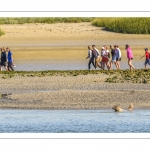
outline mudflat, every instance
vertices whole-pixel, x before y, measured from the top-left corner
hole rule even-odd
[[[88,75],[70,76],[62,77],[64,76],[38,77],[24,77],[16,76],[12,78],[4,79],[1,78],[0,81],[1,84],[0,91],[5,94],[9,95],[0,99],[0,108],[29,109],[90,109],[111,108],[115,105],[119,105],[126,110],[131,102],[135,105],[135,108],[150,108],[150,100],[148,95],[150,86],[149,84],[117,83],[108,83],[104,82],[108,75],[104,74],[98,74],[92,75]]]

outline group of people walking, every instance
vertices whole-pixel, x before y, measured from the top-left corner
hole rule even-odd
[[[13,63],[13,59],[11,50],[7,47],[5,50],[4,46],[2,49],[1,47],[1,54],[0,67],[0,71],[2,71],[3,66],[6,70],[7,71],[14,71],[15,64]]]
[[[115,46],[110,45],[110,51],[106,45],[105,45],[101,48],[101,52],[100,53],[98,49],[97,49],[95,45],[92,45],[92,49],[89,45],[88,48],[88,57],[87,55],[86,59],[89,58],[88,68],[90,71],[91,67],[91,63],[97,71],[98,67],[104,70],[106,66],[108,70],[112,69],[113,64],[115,64],[116,68],[119,69],[120,69],[121,53],[121,51],[118,45],[113,45]],[[127,44],[126,46],[125,44],[125,48],[127,52],[128,64],[130,68],[130,70],[135,68],[132,64],[132,62],[133,56],[131,47]]]

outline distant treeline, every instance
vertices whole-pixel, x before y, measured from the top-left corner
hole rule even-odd
[[[105,30],[115,32],[121,33],[134,34],[150,34],[150,18],[139,18],[141,17],[137,18],[130,18],[132,17],[125,18],[121,17],[123,18],[97,18],[92,21],[92,24],[99,27],[104,27]]]
[[[14,18],[10,17],[12,18],[0,18],[0,24],[15,24],[34,23],[74,23],[87,22],[91,22],[93,26],[104,27],[104,30],[121,33],[134,34],[150,34],[150,18],[146,17],[141,18],[139,17],[124,17],[118,18],[113,17],[109,18],[104,17],[99,18],[93,17],[36,17],[32,18],[30,17]],[[0,30],[0,36],[4,34],[5,33]]]

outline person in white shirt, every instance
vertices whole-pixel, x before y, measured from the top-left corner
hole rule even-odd
[[[103,71],[105,68],[105,64],[107,67],[108,70],[109,68],[109,58],[110,56],[109,51],[107,47],[108,46],[104,46],[104,50],[102,52],[102,61],[101,62]]]
[[[88,56],[85,58],[88,59],[89,58],[88,68],[90,71],[91,67],[91,62],[93,64],[94,68],[96,68],[95,65],[94,61],[94,57],[92,53],[92,48],[91,50],[90,46],[88,46]]]

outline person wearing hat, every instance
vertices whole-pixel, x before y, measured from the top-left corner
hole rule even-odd
[[[144,66],[145,64],[145,68],[147,68],[147,64],[149,64],[150,66],[150,55],[148,51],[148,48],[143,49],[145,50],[145,55],[142,56],[141,59],[144,57],[146,58],[145,61]]]

